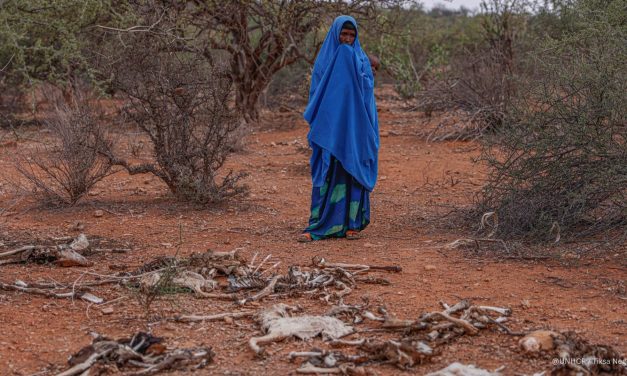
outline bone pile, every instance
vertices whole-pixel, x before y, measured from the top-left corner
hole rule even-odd
[[[150,375],[169,370],[194,370],[201,369],[213,362],[214,352],[208,347],[204,347],[192,349],[182,349],[168,350],[163,343],[163,339],[139,331],[129,339],[112,340],[101,336],[96,336],[91,345],[85,347],[71,357],[68,361],[70,368],[56,376],[68,376],[94,374],[108,374],[133,371],[132,375]]]
[[[347,340],[331,338],[329,344],[334,347],[352,348],[356,350],[349,354],[338,350],[313,350],[309,352],[294,352],[289,355],[290,359],[305,358],[297,372],[305,373],[365,374],[365,366],[379,364],[390,364],[402,369],[408,369],[427,362],[440,353],[440,348],[464,335],[476,335],[482,330],[489,328],[499,329],[516,335],[503,325],[511,314],[511,309],[497,307],[472,305],[468,300],[463,300],[452,306],[442,303],[444,310],[422,314],[418,319],[412,320],[399,319],[390,315],[386,310],[382,309],[376,314],[369,310],[367,304],[354,306],[334,306],[326,315],[331,316],[342,316],[356,323],[374,322],[379,324],[360,331],[360,338]],[[396,334],[395,338],[385,340],[371,334],[382,332]],[[266,337],[273,337],[272,327],[262,326],[268,334],[261,339],[267,343]],[[253,345],[259,342],[259,338],[250,345],[253,350],[258,351]],[[280,341],[285,335],[273,335]],[[357,331],[350,331],[345,335],[351,335]],[[298,337],[297,333],[292,335]]]
[[[80,234],[76,239],[66,238],[53,239],[49,245],[25,245],[8,251],[0,252],[0,265],[22,263],[40,263],[38,264],[50,263],[65,267],[78,266],[90,266],[94,264],[87,260],[82,253],[89,249],[90,245],[85,234]]]
[[[199,298],[222,299],[234,301],[241,305],[257,301],[269,296],[292,296],[302,294],[319,297],[327,302],[335,302],[350,294],[358,282],[386,284],[390,282],[382,278],[366,278],[361,276],[372,271],[387,271],[398,272],[402,269],[397,266],[373,266],[356,264],[330,263],[322,258],[314,257],[311,266],[290,266],[284,275],[276,272],[280,262],[276,262],[265,268],[272,255],[268,255],[256,265],[256,256],[248,263],[237,251],[227,252],[218,252],[208,251],[200,254],[194,254],[187,258],[179,259],[172,257],[159,258],[143,266],[133,273],[118,276],[132,278],[140,277],[138,287],[142,290],[147,291],[164,284],[164,278],[168,278],[167,283],[170,288],[188,289]]]

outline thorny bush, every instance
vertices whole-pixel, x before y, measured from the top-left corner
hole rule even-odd
[[[69,102],[57,99],[52,117],[45,123],[53,138],[51,143],[43,143],[30,152],[20,155],[16,159],[16,169],[25,178],[33,192],[40,197],[47,203],[58,205],[73,205],[82,197],[98,182],[111,173],[111,165],[108,159],[102,156],[101,152],[107,150],[111,147],[111,142],[105,132],[98,112],[82,95],[76,94],[70,98]],[[52,98],[53,92],[48,90],[47,95]]]
[[[619,0],[604,2],[593,0],[583,0],[578,3],[577,12],[580,18],[576,30],[563,39],[546,43],[534,54],[533,63],[542,79],[526,83],[524,92],[514,104],[513,111],[501,133],[488,144],[484,159],[492,170],[482,198],[477,208],[479,212],[495,211],[499,219],[497,234],[536,238],[589,236],[606,229],[624,229],[627,223],[627,78],[624,63],[627,59],[627,30],[625,26],[624,2]]]
[[[113,164],[123,166],[130,174],[151,173],[163,180],[175,196],[183,200],[201,204],[213,203],[227,198],[245,194],[248,188],[238,183],[246,174],[229,172],[220,177],[218,172],[224,164],[236,141],[234,134],[240,123],[239,118],[230,106],[229,99],[232,93],[232,82],[229,75],[223,68],[211,64],[199,53],[182,51],[176,43],[156,33],[130,34],[118,36],[124,39],[124,44],[107,68],[113,77],[113,87],[123,94],[126,104],[122,111],[126,119],[136,124],[150,139],[155,161],[134,165],[116,155],[112,149],[107,154]]]

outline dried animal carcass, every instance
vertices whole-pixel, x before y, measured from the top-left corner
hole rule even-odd
[[[281,303],[262,311],[258,318],[260,324],[262,329],[266,334],[259,337],[254,337],[249,340],[249,344],[252,350],[257,354],[261,354],[263,350],[260,346],[261,344],[281,341],[291,337],[296,337],[302,340],[310,339],[319,335],[327,339],[337,339],[353,333],[354,329],[336,318],[327,316],[311,316],[307,315],[290,317],[289,312],[295,308]]]
[[[87,374],[91,368],[100,365],[111,365],[115,367],[117,372],[133,370],[135,375],[149,375],[169,369],[180,369],[186,367],[191,367],[195,369],[202,368],[209,364],[213,361],[214,354],[211,348],[205,347],[190,349],[179,349],[168,351],[163,344],[163,339],[145,333],[139,332],[127,339],[113,340],[98,335],[90,345],[83,348],[69,359],[70,368],[57,376],[70,376]]]

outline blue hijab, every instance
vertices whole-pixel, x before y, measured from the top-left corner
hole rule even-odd
[[[377,173],[379,141],[378,119],[374,95],[374,79],[368,58],[361,47],[357,35],[352,46],[340,43],[339,38],[344,22],[351,22],[357,30],[356,20],[349,16],[339,16],[335,20],[327,35],[315,62],[311,82],[309,101],[303,116],[310,125],[308,140],[312,150],[311,164],[313,187],[323,186],[332,156],[339,160],[345,170],[368,190],[372,191],[376,183]]]

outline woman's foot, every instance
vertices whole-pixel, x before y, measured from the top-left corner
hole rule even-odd
[[[302,233],[297,239],[298,242],[305,243],[313,241],[312,235],[309,233]]]
[[[353,230],[350,230],[346,231],[346,239],[349,240],[356,240],[361,238],[361,236],[359,233],[359,231]]]

